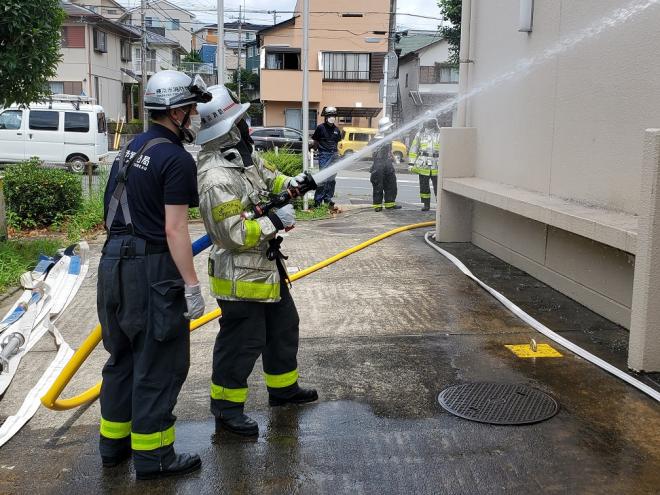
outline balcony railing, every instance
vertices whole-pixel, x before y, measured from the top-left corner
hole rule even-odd
[[[344,70],[325,70],[323,74],[323,79],[326,81],[371,81],[371,75],[370,71]]]
[[[201,74],[210,75],[214,74],[214,65],[211,63],[185,62],[181,62],[177,69],[188,74]]]

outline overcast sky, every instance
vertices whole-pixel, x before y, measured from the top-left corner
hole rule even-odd
[[[296,0],[225,0],[226,21],[237,20],[239,5],[245,5],[247,12],[247,21],[262,24],[272,24],[274,16],[266,11],[277,10],[283,13],[278,15],[278,22],[290,17],[296,3]],[[399,15],[397,21],[398,27],[403,28],[426,29],[436,29],[440,21],[432,19],[402,15],[406,13],[410,13],[418,15],[423,14],[432,17],[439,17],[439,10],[436,0],[403,0],[398,2],[398,9]],[[215,23],[217,18],[214,12],[217,7],[216,0],[169,0],[173,3],[193,12],[202,23]],[[139,6],[141,0],[118,0],[123,4],[130,7]]]

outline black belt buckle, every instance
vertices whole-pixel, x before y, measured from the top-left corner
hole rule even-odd
[[[135,245],[132,243],[128,244],[123,244],[120,249],[120,257],[123,258],[132,258],[136,257],[136,252]]]

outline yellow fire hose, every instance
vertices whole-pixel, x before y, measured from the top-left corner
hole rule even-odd
[[[60,411],[72,409],[93,401],[100,395],[101,382],[76,396],[68,399],[58,399],[61,393],[84,362],[102,339],[100,323],[92,331],[71,358],[46,394],[41,399],[42,404],[49,409]],[[415,229],[434,226],[435,222],[431,221],[408,225],[394,229],[373,238],[290,276],[292,282],[326,267],[335,262],[389,237],[402,232]],[[198,319],[191,321],[190,328],[191,332],[220,316],[220,309],[217,309]]]

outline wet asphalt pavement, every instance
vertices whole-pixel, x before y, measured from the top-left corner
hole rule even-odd
[[[443,494],[538,493],[657,494],[660,487],[660,407],[651,399],[529,329],[424,242],[424,229],[399,234],[295,283],[292,293],[302,320],[299,365],[302,385],[317,387],[321,401],[301,407],[269,408],[258,362],[253,373],[246,411],[259,423],[261,434],[258,441],[246,442],[226,434],[215,435],[208,402],[211,350],[218,327],[215,321],[192,333],[192,366],[177,405],[177,450],[200,452],[203,470],[184,478],[136,483],[130,464],[103,470],[97,452],[99,403],[73,411],[57,412],[42,409],[14,439],[0,449],[0,493],[177,493],[286,494],[290,493]],[[469,244],[444,245],[485,279],[553,329],[620,367],[625,367],[626,331]],[[528,384],[553,395],[562,407],[557,415],[545,422],[527,426],[494,426],[467,421],[445,412],[437,403],[437,394],[448,386],[473,381]],[[358,208],[329,220],[300,223],[284,242],[289,268],[304,268],[392,228],[434,218],[434,214],[408,210],[380,213]],[[94,306],[98,241],[87,281],[58,328],[75,348],[97,322]],[[22,371],[0,403],[0,420],[13,412],[55,354],[47,337],[23,360]],[[96,383],[106,353],[99,347],[77,375],[64,396],[68,397]],[[563,358],[520,359],[503,345],[527,344],[532,337],[559,350]],[[204,274],[204,255],[197,260],[199,273]],[[195,223],[195,238],[204,227]]]

